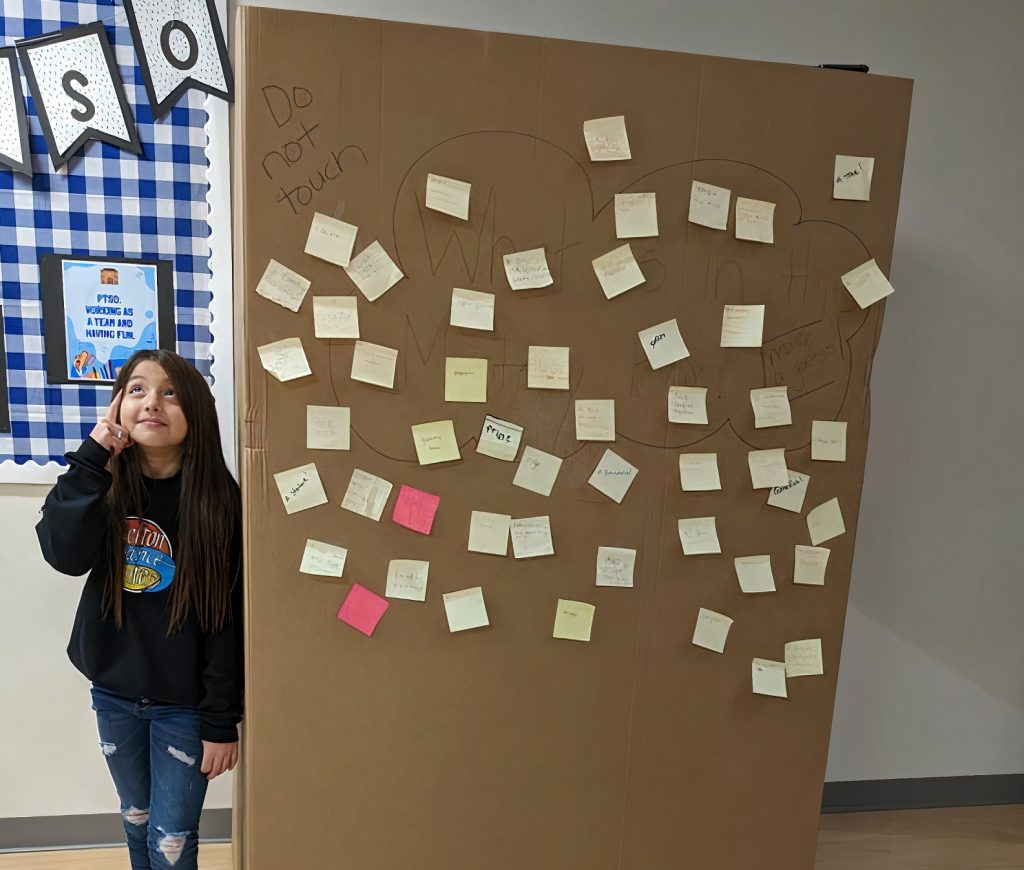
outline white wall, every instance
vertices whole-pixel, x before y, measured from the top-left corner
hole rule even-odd
[[[1024,232],[1024,218],[1009,194],[1024,190],[1019,144],[1024,138],[1019,88],[1024,78],[1018,35],[1024,31],[1024,3],[862,0],[856,3],[659,0],[563,0],[531,3],[489,0],[355,0],[349,3],[276,0],[268,5],[795,63],[864,62],[875,72],[915,78],[914,102],[892,278],[898,293],[890,300],[873,378],[872,432],[828,773],[830,780],[1024,772],[1024,583],[1017,553],[1024,466],[1016,456],[1024,421],[1019,380],[1024,361],[1015,332],[1024,324],[1024,291],[1016,258]],[[117,811],[99,751],[85,684],[63,654],[81,582],[56,575],[40,561],[32,528],[45,488],[0,485],[0,693],[6,714],[0,720],[0,818]],[[214,781],[207,807],[228,806],[231,788],[227,776]]]

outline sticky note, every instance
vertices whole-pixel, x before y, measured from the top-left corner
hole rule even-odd
[[[487,358],[446,357],[445,378],[445,402],[485,403],[487,398],[487,382],[488,362]]]
[[[723,309],[723,316],[720,347],[762,347],[765,305],[725,305]]]
[[[257,294],[293,312],[297,312],[310,286],[311,282],[299,274],[273,259],[271,259],[263,275],[256,288]]]
[[[327,499],[315,463],[308,464],[274,474],[274,479],[287,514],[291,514],[327,503]]]
[[[427,177],[426,187],[425,204],[427,208],[464,220],[468,221],[471,189],[470,183],[430,173]]]
[[[767,500],[768,505],[796,513],[801,512],[811,476],[792,470],[787,470],[788,480],[784,486],[772,486]]]
[[[505,461],[514,461],[523,435],[523,427],[486,414],[480,437],[477,444],[477,452],[487,456]]]
[[[425,535],[429,536],[441,497],[403,484],[399,490],[392,516],[393,522]]]
[[[676,320],[673,319],[639,331],[638,335],[646,355],[653,370],[657,370],[665,366],[689,357],[689,352],[683,340]]]
[[[773,235],[773,220],[776,203],[761,201],[737,196],[735,210],[736,221],[735,226],[735,237],[738,239],[772,244],[774,240]]]
[[[833,199],[844,200],[869,201],[874,164],[874,158],[843,155],[836,155],[835,160],[833,180]]]
[[[576,399],[575,406],[576,439],[582,441],[614,441],[616,436],[615,429],[615,403],[613,399]]]
[[[450,316],[450,325],[463,328],[490,331],[494,330],[495,294],[458,288],[453,288]]]
[[[393,390],[398,350],[364,341],[356,341],[354,351],[351,372],[351,379]]]
[[[357,468],[353,472],[345,495],[341,503],[341,507],[378,522],[392,490],[393,483]]]
[[[760,489],[787,485],[790,478],[786,463],[784,448],[748,451],[748,463],[753,489]]]
[[[594,605],[584,602],[561,599],[557,599],[556,612],[552,638],[589,642],[591,638],[593,620],[596,609]]]
[[[314,334],[316,338],[360,338],[357,302],[356,296],[313,296],[314,320]]]
[[[752,661],[752,675],[753,693],[776,697],[787,698],[786,673],[785,663],[762,659],[755,657]]]
[[[584,124],[584,137],[591,161],[630,160],[631,155],[624,115],[586,120]]]
[[[719,653],[724,653],[727,637],[733,621],[730,617],[702,607],[699,611],[692,641],[694,645]]]
[[[794,584],[824,586],[827,563],[831,551],[827,548],[795,545],[794,575],[793,580]]]
[[[819,638],[787,642],[784,647],[785,653],[785,669],[787,678],[824,674],[821,644],[821,640]]]
[[[507,551],[510,527],[512,518],[508,515],[477,511],[471,511],[471,517],[468,550],[472,552],[503,556],[507,556]]]
[[[569,347],[529,346],[528,351],[528,388],[569,390]]]
[[[623,548],[599,546],[597,554],[596,579],[596,586],[633,588],[634,584],[634,574],[636,555],[636,550]]]
[[[606,298],[611,299],[643,283],[645,278],[633,255],[630,245],[627,243],[593,260],[592,265]]]
[[[561,458],[532,447],[526,446],[513,480],[513,485],[549,497],[562,464]]]
[[[336,265],[344,267],[349,265],[358,230],[356,226],[315,211],[311,224],[304,250],[306,253]]]
[[[356,582],[352,587],[341,606],[337,615],[339,619],[367,636],[371,636],[383,615],[389,607],[389,603],[384,599]]]
[[[285,382],[312,374],[300,338],[289,338],[257,347],[263,368],[279,381]]]
[[[679,455],[679,468],[681,487],[683,491],[712,491],[721,489],[721,485],[716,453],[688,453]]]
[[[554,283],[546,260],[545,249],[543,247],[505,255],[503,259],[504,269],[510,288],[514,291],[529,289],[536,289],[549,286]]]
[[[632,193],[614,194],[615,209],[616,237],[620,239],[655,237],[659,236],[656,195],[653,191],[648,193]]]
[[[405,276],[378,241],[374,241],[350,261],[349,265],[345,268],[345,272],[368,301],[373,302],[389,290]]]
[[[862,310],[893,293],[894,289],[888,280],[878,267],[873,258],[841,276],[841,280]]]
[[[416,560],[390,560],[388,567],[385,596],[391,598],[418,601],[425,601],[429,569],[429,562]]]
[[[312,575],[342,577],[347,555],[347,549],[312,539],[307,539],[299,568],[300,572]]]
[[[350,450],[350,407],[307,405],[307,436],[306,443],[307,449]]]
[[[791,409],[788,397],[788,388],[784,386],[750,389],[750,399],[754,414],[755,428],[764,428],[792,425]]]
[[[638,474],[638,469],[632,465],[620,456],[608,449],[604,453],[594,471],[588,480],[588,484],[618,503],[622,501]]]
[[[679,536],[684,555],[721,554],[721,548],[717,533],[716,518],[712,516],[693,518],[679,519],[677,523]]]
[[[411,429],[418,460],[421,465],[460,460],[461,456],[455,434],[453,420],[445,420],[413,425]]]
[[[539,516],[511,520],[510,531],[513,547],[513,554],[516,559],[531,558],[548,555],[554,555],[554,549],[549,516]]]
[[[488,626],[489,622],[483,596],[482,587],[479,586],[444,594],[443,600],[450,633]]]
[[[691,191],[688,218],[689,222],[720,230],[726,230],[728,221],[731,190],[693,179],[691,186]]]
[[[675,386],[670,386],[668,393],[668,420],[673,423],[688,424],[708,424],[706,400],[707,387]]]
[[[808,514],[806,520],[811,542],[815,546],[840,535],[846,532],[838,498],[833,498],[811,510]]]
[[[825,421],[813,420],[812,424],[811,443],[811,460],[846,462],[846,441],[847,423],[839,421]]]
[[[741,590],[745,593],[759,593],[776,591],[773,574],[770,562],[770,555],[734,557],[734,566]]]

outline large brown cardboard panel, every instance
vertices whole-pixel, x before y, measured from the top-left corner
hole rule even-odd
[[[247,869],[308,868],[508,870],[527,868],[798,870],[812,866],[869,424],[869,376],[885,302],[860,311],[838,276],[872,256],[889,271],[912,87],[909,81],[783,65],[244,7],[239,10],[236,187],[241,396],[248,565],[248,660],[244,848]],[[399,349],[395,388],[391,392],[349,380],[353,342],[314,338],[310,297],[296,315],[253,293],[270,257],[311,279],[311,295],[357,294],[362,338]],[[372,304],[362,298],[341,269],[302,253],[314,209],[359,225],[358,250],[377,238],[408,277]],[[631,242],[647,283],[610,301],[601,294],[590,260],[616,246],[613,193],[656,191],[661,236]],[[442,502],[430,537],[392,523],[393,495],[379,525],[338,507],[354,467],[437,494]],[[745,242],[685,220],[694,177],[776,205],[774,246]],[[550,499],[510,485],[516,466],[479,455],[474,447],[485,412],[522,424],[527,444],[566,458]],[[427,602],[394,601],[371,639],[338,622],[337,608],[353,581],[383,594],[388,561],[396,557],[430,561]],[[557,556],[521,561],[466,552],[470,511],[550,516]],[[790,680],[788,701],[751,693],[751,657],[782,659],[785,641],[822,637],[827,675]],[[837,495],[848,531],[832,542],[825,588],[792,585],[793,545],[809,543],[805,513]],[[767,490],[751,490],[746,451],[785,446],[788,467],[812,475],[802,515],[766,507]],[[305,405],[338,404],[352,408],[351,452],[305,450]],[[271,475],[315,460],[331,504],[286,517]],[[625,163],[590,163],[581,132],[585,119],[625,114],[633,157]],[[445,356],[488,357],[488,401],[485,405],[444,403]],[[449,417],[455,422],[462,462],[422,467],[415,460],[409,425]],[[525,365],[528,345],[571,346],[571,391],[527,390]],[[763,349],[719,348],[723,304],[767,304]],[[834,201],[830,181],[837,152],[877,158],[870,203]],[[260,368],[257,345],[301,336],[314,376],[279,384]],[[504,278],[501,255],[546,245],[555,285],[513,294]],[[575,441],[573,399],[615,398],[618,439],[611,445]],[[496,293],[495,332],[477,333],[447,325],[453,286]],[[462,222],[423,208],[428,171],[473,182],[470,221]],[[691,358],[652,372],[636,331],[675,317]],[[483,585],[491,626],[449,635],[441,594]],[[586,484],[608,446],[640,470],[621,506]],[[722,492],[682,493],[676,463],[682,451],[719,452]],[[666,394],[673,383],[708,386],[709,426],[680,426],[666,421]],[[773,383],[789,386],[793,426],[755,430],[748,390]],[[597,546],[630,547],[638,551],[635,589],[594,587]],[[683,557],[675,528],[678,517],[716,515],[723,555]],[[590,602],[598,607],[590,644],[551,639],[559,597]],[[349,548],[344,580],[314,578],[297,571],[307,537]],[[849,421],[847,463],[811,462],[809,443],[812,419]],[[739,591],[731,558],[770,552],[778,592],[753,596]],[[689,643],[700,606],[735,619],[724,656]]]

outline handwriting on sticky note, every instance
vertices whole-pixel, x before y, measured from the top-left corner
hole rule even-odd
[[[864,309],[893,293],[894,289],[877,265],[873,258],[841,276],[841,281],[861,308]]]
[[[712,491],[721,489],[721,484],[716,453],[686,453],[679,456],[679,468],[681,488],[684,492],[695,491]]]
[[[445,373],[445,402],[484,403],[487,399],[487,382],[488,360],[484,358],[447,357]]]
[[[472,510],[468,546],[468,551],[493,555],[506,556],[512,516],[508,515],[477,511]]]
[[[600,461],[589,479],[588,484],[618,503],[622,501],[638,474],[638,469],[623,458],[609,449],[605,451]]]
[[[310,286],[310,281],[272,258],[256,288],[257,293],[265,298],[294,312],[298,311],[305,296]]]
[[[563,460],[559,457],[529,446],[524,449],[520,463],[513,481],[514,485],[545,496],[550,496],[554,484],[558,476]]]
[[[679,519],[677,522],[678,532],[684,555],[721,554],[721,548],[717,532],[716,517],[706,517]]]
[[[453,420],[445,420],[413,425],[411,428],[418,460],[421,465],[427,465],[442,462],[460,460],[461,456],[455,434]]]
[[[754,414],[755,428],[763,428],[792,425],[792,419],[787,387],[783,386],[760,388],[750,390],[750,399]]]
[[[576,439],[582,441],[614,441],[616,436],[615,429],[615,403],[613,399],[576,399],[575,407]]]
[[[358,230],[356,226],[326,215],[316,212],[311,223],[305,247],[305,253],[342,267],[349,265]]]
[[[346,273],[369,301],[374,301],[384,294],[405,276],[378,241],[374,241],[355,257],[350,262],[345,269]]]
[[[618,239],[657,237],[659,233],[656,199],[654,191],[647,193],[629,193],[615,194],[615,211],[616,235]]]
[[[449,626],[451,633],[489,626],[489,621],[481,586],[471,588],[443,594],[443,601]]]
[[[813,420],[812,424],[811,445],[811,460],[846,462],[846,443],[847,423],[840,421],[827,421]]]
[[[393,390],[398,353],[397,349],[357,340],[355,344],[351,372],[351,379]]]
[[[706,399],[707,395],[707,387],[670,386],[668,394],[668,420],[673,423],[688,424],[708,424]]]
[[[563,599],[558,599],[556,607],[556,614],[553,632],[553,638],[590,642],[594,615],[597,607],[588,603]]]
[[[773,223],[775,203],[737,197],[735,211],[736,220],[735,235],[737,239],[773,244]]]
[[[463,220],[468,220],[469,214],[471,187],[470,183],[430,173],[427,177],[425,201],[426,207]]]
[[[261,346],[257,348],[263,368],[279,381],[285,382],[312,374],[300,338],[289,338]]]
[[[752,661],[752,673],[753,693],[776,697],[787,698],[786,671],[785,663],[755,657]]]
[[[554,389],[565,390],[569,389],[569,347],[529,346],[528,351],[528,375],[527,384],[528,388],[541,389]]]
[[[824,674],[821,644],[821,638],[786,642],[785,647],[785,666],[787,678]]]
[[[762,347],[763,329],[765,305],[724,305],[720,347]]]
[[[314,296],[314,333],[316,338],[360,338],[357,301],[355,296]]]
[[[592,265],[606,298],[611,299],[643,283],[645,278],[633,255],[630,245],[627,243],[593,260]]]
[[[811,476],[792,470],[787,470],[788,480],[786,484],[778,486],[772,486],[767,501],[768,505],[800,514]]]
[[[869,201],[875,158],[844,155],[836,155],[833,179],[833,199],[845,200]]]
[[[350,407],[307,405],[307,449],[350,450]]]
[[[429,562],[416,560],[390,560],[388,567],[385,597],[416,601],[425,601],[429,569]]]
[[[723,653],[729,631],[733,623],[732,619],[724,615],[702,607],[699,611],[692,641],[693,644],[718,653]]]
[[[516,457],[523,433],[523,427],[516,424],[487,415],[484,420],[480,438],[477,445],[477,452],[504,461],[513,461]]]
[[[596,585],[600,586],[633,588],[634,584],[634,574],[636,555],[636,550],[623,548],[599,546],[597,556]]]
[[[529,289],[536,289],[550,286],[553,282],[546,259],[544,247],[525,251],[504,255],[503,262],[507,280],[511,289],[515,291]]]
[[[312,539],[307,539],[299,570],[303,573],[320,576],[342,577],[348,552],[345,548],[340,547]]]
[[[673,319],[640,331],[638,335],[652,369],[657,370],[665,366],[689,357],[689,352],[682,338],[677,321]]]
[[[495,294],[458,288],[453,288],[450,317],[450,325],[463,328],[481,330],[494,331]]]
[[[691,192],[688,218],[689,222],[720,230],[726,230],[728,221],[731,190],[693,179],[691,186]]]
[[[554,555],[554,549],[550,526],[550,519],[547,515],[527,518],[513,519],[510,525],[510,531],[513,547],[513,552],[516,559],[531,558],[548,555]]]
[[[291,514],[324,504],[328,501],[314,462],[274,474],[274,479],[287,514]]]
[[[377,521],[379,521],[393,486],[390,482],[358,468],[353,470],[349,485],[340,507]]]
[[[594,162],[632,159],[624,117],[622,115],[588,120],[584,122],[584,136],[590,158]]]

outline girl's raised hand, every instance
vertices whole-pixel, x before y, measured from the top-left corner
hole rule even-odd
[[[90,434],[92,438],[116,456],[125,448],[130,447],[133,443],[126,428],[115,422],[118,416],[121,396],[121,390],[114,396],[109,407],[103,417],[99,420]]]

